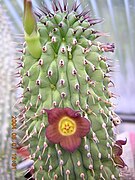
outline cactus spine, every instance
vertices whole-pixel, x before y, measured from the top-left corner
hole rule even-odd
[[[12,171],[11,164],[12,163],[11,158],[11,150],[12,152],[11,145],[11,124],[13,105],[14,105],[16,100],[15,95],[14,88],[13,88],[15,83],[14,81],[13,74],[15,67],[15,63],[13,62],[14,56],[15,55],[13,41],[11,31],[9,18],[7,16],[1,5],[0,7],[0,48],[0,98],[0,179],[3,180],[7,179],[8,180],[14,179],[14,171]]]
[[[26,43],[24,45],[20,75],[22,79],[20,83],[23,90],[23,95],[22,102],[24,108],[20,116],[23,121],[22,128],[25,132],[24,138],[23,136],[21,143],[28,147],[32,158],[35,164],[31,167],[34,172],[32,177],[39,180],[60,179],[70,180],[89,179],[91,180],[104,179],[108,180],[113,179],[120,179],[120,176],[118,167],[124,167],[125,163],[120,156],[122,153],[122,147],[126,142],[122,140],[115,142],[113,128],[121,121],[113,111],[113,105],[109,99],[114,96],[108,89],[110,84],[113,84],[108,74],[110,71],[110,67],[107,63],[108,58],[104,56],[105,52],[114,52],[114,44],[106,44],[98,42],[96,39],[104,34],[92,29],[93,25],[99,23],[100,20],[91,18],[86,11],[77,12],[78,6],[75,2],[70,12],[66,1],[63,1],[63,6],[58,2],[53,1],[52,4],[54,12],[50,12],[44,5],[36,14],[39,19],[36,24],[35,16],[32,10],[32,1],[24,0],[24,17],[23,21],[24,25]]]

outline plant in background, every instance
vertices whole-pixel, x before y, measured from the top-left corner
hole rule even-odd
[[[12,34],[10,21],[6,14],[6,13],[2,6],[0,6],[0,48],[0,98],[0,179],[3,180],[7,179],[8,180],[14,179],[14,172],[11,167],[12,161],[11,157],[12,157],[11,153],[12,149],[11,144],[11,121],[13,112],[12,110],[16,100],[15,95],[14,88],[13,88],[15,83],[13,75],[15,68],[15,64],[13,60],[15,55]]]
[[[109,91],[109,86],[113,85],[109,75],[111,68],[111,64],[107,63],[108,59],[105,55],[106,52],[114,52],[114,44],[97,42],[97,38],[106,34],[93,29],[93,25],[100,23],[100,19],[94,19],[89,15],[89,11],[84,10],[78,14],[78,9],[79,5],[75,2],[70,11],[66,0],[61,5],[60,1],[56,2],[52,1],[53,13],[46,6],[42,6],[36,14],[38,18],[38,23],[32,9],[32,2],[29,0],[24,0],[24,14],[23,21],[25,33],[25,42],[23,47],[20,67],[21,67],[20,75],[21,77],[20,85],[23,89],[22,102],[23,109],[20,117],[22,125],[20,127],[25,133],[20,143],[28,149],[30,153],[30,159],[34,160],[34,164],[28,171],[33,170],[32,177],[39,180],[56,179],[89,179],[93,180],[102,179],[120,179],[119,167],[124,168],[126,165],[120,156],[122,153],[122,147],[127,141],[115,141],[115,135],[113,131],[113,127],[118,125],[120,121],[119,117],[113,111],[114,106],[110,99],[115,95]]]

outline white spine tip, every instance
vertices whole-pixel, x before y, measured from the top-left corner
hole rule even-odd
[[[75,84],[75,89],[77,90],[81,89],[80,88],[79,84]]]
[[[90,158],[91,156],[91,154],[89,153],[87,153],[87,157]]]
[[[100,170],[104,169],[103,168],[103,165],[100,165]]]
[[[61,53],[63,53],[63,55],[66,51],[65,47],[62,47],[61,49]]]
[[[57,106],[57,102],[55,101],[53,101],[53,106],[56,107]]]
[[[63,85],[65,84],[65,80],[63,79],[60,80],[60,85],[64,86]]]
[[[77,40],[75,39],[73,39],[73,43],[71,44],[76,45],[77,44]]]
[[[56,37],[53,36],[51,40],[54,44],[56,41]]]
[[[42,165],[41,167],[40,165],[40,171],[44,170],[43,169]]]
[[[45,53],[47,51],[47,47],[45,46],[43,46],[42,51]]]
[[[72,71],[72,75],[74,76],[78,73],[77,72],[74,68]]]
[[[70,174],[70,170],[66,170],[66,174],[69,175]]]
[[[63,165],[64,163],[64,161],[62,160],[60,160],[60,165]]]
[[[91,163],[89,166],[90,171],[91,170],[93,169],[93,165]]]
[[[39,65],[41,65],[42,66],[44,62],[43,59],[39,59],[39,63],[38,61]]]
[[[115,176],[112,174],[111,177],[112,180],[116,180]]]
[[[38,98],[40,101],[41,99],[41,95],[39,93]]]
[[[64,66],[64,61],[62,60],[59,61],[59,66],[62,67]]]
[[[100,152],[98,155],[99,159],[101,159],[101,155],[102,156]]]
[[[105,130],[106,127],[106,124],[104,123],[103,122],[102,126]]]
[[[81,173],[80,176],[82,178],[86,177],[85,176],[84,173]]]
[[[87,144],[84,146],[85,150],[89,150],[89,146]]]
[[[81,162],[79,161],[77,161],[77,166],[80,166],[81,164]]]
[[[60,150],[58,150],[58,155],[61,155],[62,153],[62,151]]]
[[[62,92],[61,95],[62,98],[65,98],[66,97],[66,93],[64,92]]]
[[[80,106],[80,101],[78,99],[76,102],[77,107],[78,106]]]
[[[56,173],[54,176],[54,180],[58,179],[58,175]]]
[[[51,171],[53,169],[51,165],[49,165],[49,171]]]
[[[38,159],[41,160],[41,156],[39,155]]]
[[[48,72],[48,76],[50,77],[54,74],[53,73],[50,69]]]
[[[37,80],[36,83],[38,85],[40,85],[41,81],[40,83],[40,80]]]

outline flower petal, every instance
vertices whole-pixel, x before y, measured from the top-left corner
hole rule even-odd
[[[89,133],[90,129],[90,121],[86,120],[88,119],[81,117],[80,118],[76,118],[77,128],[77,133],[76,134],[81,137],[83,137],[87,135]]]
[[[30,152],[29,152],[27,147],[25,146],[26,147],[19,146],[21,147],[17,147],[17,154],[25,158],[28,158],[30,154]]]
[[[83,117],[81,117],[80,111],[75,111],[70,108],[66,107],[68,108],[55,108],[50,110],[46,109],[45,109],[48,115],[48,120],[49,124],[47,128],[46,129],[46,136],[48,140],[52,143],[56,144],[60,143],[61,146],[66,150],[70,152],[73,152],[80,146],[81,142],[81,137],[83,137],[87,135],[88,132],[89,134],[90,128],[90,121],[89,121]],[[72,134],[69,133],[68,135],[64,136],[59,130],[59,123],[62,119],[63,123],[65,123],[68,118],[69,116],[69,121],[75,121],[73,122],[77,125],[73,128],[75,128],[75,132]],[[65,120],[65,122],[63,121]],[[64,118],[65,116],[65,119]]]
[[[113,157],[114,161],[118,167],[123,168],[126,166],[127,166],[121,157],[117,156],[116,155],[114,159]]]
[[[55,124],[51,125],[49,125],[46,129],[46,136],[49,141],[55,144],[57,144],[61,141],[62,137],[58,130],[58,126],[56,122]]]
[[[71,110],[73,109],[66,107],[68,108],[64,108],[65,111],[68,116],[71,117],[75,118],[76,117],[81,117],[81,114],[79,113],[80,111],[79,110],[77,111]]]
[[[124,140],[117,140],[116,143],[117,145],[121,146],[126,144],[127,142],[127,138],[124,142]]]
[[[122,148],[122,146],[118,146],[116,143],[112,148],[113,154],[116,156],[121,156],[123,151]]]
[[[62,139],[60,143],[60,144],[63,148],[64,149],[70,152],[73,152],[80,146],[81,142],[81,138],[74,135],[72,136],[68,136]]]
[[[48,121],[51,125],[52,124],[59,121],[64,115],[66,116],[65,110],[62,108],[54,108],[49,110],[47,109],[44,110],[47,112],[48,116]]]

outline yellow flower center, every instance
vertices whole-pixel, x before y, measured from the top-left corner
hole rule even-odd
[[[62,135],[67,136],[74,134],[76,131],[76,125],[75,121],[68,117],[63,117],[59,122],[59,131]]]

